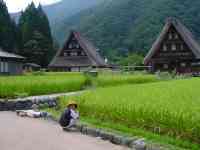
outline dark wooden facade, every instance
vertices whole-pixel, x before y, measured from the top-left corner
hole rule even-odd
[[[25,58],[21,56],[13,54],[3,51],[0,48],[0,75],[18,75],[23,73],[23,63]]]
[[[105,61],[103,59],[100,55],[97,49],[87,40],[78,32],[72,31],[68,39],[64,45],[63,48],[58,51],[56,55],[53,59],[49,65],[49,69],[53,71],[84,71],[91,67],[94,68],[98,68],[105,67],[106,65]]]
[[[158,38],[147,55],[144,60],[144,64],[151,67],[150,71],[152,72],[161,71],[166,71],[170,72],[175,70],[178,73],[196,73],[200,72],[200,48],[198,44],[193,37],[190,31],[182,24],[178,20],[173,18],[169,18],[166,23],[165,28],[164,26],[163,30]]]

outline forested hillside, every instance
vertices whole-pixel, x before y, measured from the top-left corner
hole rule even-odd
[[[95,6],[101,3],[106,0],[63,0],[59,2],[51,5],[43,6],[43,8],[48,17],[50,24],[52,28],[52,31],[55,35],[55,31],[59,30],[58,27],[63,26],[63,23],[71,16],[81,12],[82,10],[86,10],[87,9]],[[18,22],[21,14],[20,12],[18,13],[13,13],[11,14],[12,18],[13,18]]]
[[[70,29],[78,29],[96,43],[97,46],[104,50],[104,54],[109,56],[113,56],[113,52],[123,54],[129,51],[137,51],[141,52],[145,54],[151,46],[161,29],[167,17],[173,16],[178,18],[194,33],[196,37],[200,38],[200,15],[199,11],[200,5],[200,0],[193,0],[191,3],[191,0],[125,0],[109,0],[96,7],[82,12],[73,16],[69,19],[63,20],[63,23],[58,23],[56,29],[54,27],[54,34],[60,43],[62,43],[66,37]]]

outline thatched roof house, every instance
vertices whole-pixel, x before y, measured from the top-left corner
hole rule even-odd
[[[58,50],[57,54],[55,56],[49,65],[49,67],[51,70],[58,71],[83,71],[87,69],[89,67],[97,68],[106,67],[106,64],[104,60],[100,55],[98,49],[90,42],[78,32],[74,31],[72,31],[68,39],[65,43],[62,49]]]
[[[200,70],[200,67],[198,67],[200,63],[200,47],[190,31],[178,20],[174,18],[168,18],[164,27],[162,31],[153,45],[151,49],[144,59],[144,64],[152,67],[150,70],[154,72],[159,70],[162,71],[170,71],[175,70],[178,72],[182,73],[186,73],[198,71]]]

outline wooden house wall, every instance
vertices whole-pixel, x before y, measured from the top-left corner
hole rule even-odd
[[[23,64],[22,62],[18,62],[13,60],[6,59],[4,58],[5,59],[0,58],[0,75],[15,75],[22,74],[23,70]]]

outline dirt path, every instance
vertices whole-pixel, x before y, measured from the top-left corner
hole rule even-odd
[[[94,138],[79,134],[80,133],[71,133],[63,132],[60,127],[56,124],[52,122],[53,123],[43,120],[37,119],[23,118],[16,116],[16,114],[12,112],[0,112],[0,149],[3,150],[128,150],[128,148],[123,147],[114,145],[106,141],[101,140],[97,138]]]

